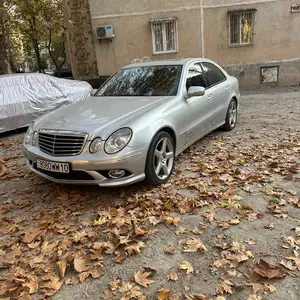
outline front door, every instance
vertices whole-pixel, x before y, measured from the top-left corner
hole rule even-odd
[[[198,139],[204,135],[209,131],[214,113],[212,104],[213,96],[213,92],[209,92],[211,93],[207,93],[203,96],[192,97],[186,100],[186,143],[188,144]],[[187,92],[191,86],[200,86],[206,88],[207,86],[207,82],[200,63],[197,62],[190,65],[187,76],[186,82],[186,86]]]

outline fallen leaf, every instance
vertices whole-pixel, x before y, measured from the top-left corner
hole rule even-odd
[[[108,290],[104,290],[103,299],[105,300],[109,300],[114,297],[114,293],[113,292]]]
[[[286,275],[282,269],[276,266],[272,265],[261,259],[260,260],[260,261],[256,263],[255,263],[253,271],[255,273],[262,277],[271,279],[274,278],[280,279],[284,279]]]
[[[81,273],[81,272],[86,271],[90,268],[87,266],[88,262],[87,258],[82,256],[82,254],[78,253],[77,252],[74,258],[74,268],[77,272]]]
[[[192,230],[192,234],[193,233],[197,235],[199,235],[203,234],[204,230],[199,228],[195,228]]]
[[[225,229],[228,229],[230,226],[230,224],[226,221],[221,221],[217,222],[218,226],[218,227]]]
[[[57,292],[61,287],[62,286],[62,282],[60,280],[57,276],[50,275],[44,282],[42,288],[46,296],[51,296]]]
[[[293,190],[287,190],[285,191],[291,195],[296,196],[297,194],[297,192]]]
[[[186,242],[186,247],[184,248],[184,252],[191,252],[202,251],[207,252],[207,248],[204,245],[200,239],[192,238]]]
[[[170,290],[163,288],[159,290],[158,291],[157,296],[157,300],[170,300],[170,296],[171,294]]]
[[[267,229],[273,229],[275,227],[274,224],[275,223],[271,223],[269,224],[265,224],[263,227]]]
[[[184,227],[178,227],[175,232],[177,235],[181,234],[186,232],[186,228]]]
[[[38,247],[40,245],[41,241],[35,241],[37,242],[33,242],[29,244],[28,243],[28,247],[31,249],[34,249]]]
[[[58,261],[57,264],[60,274],[62,280],[64,278],[66,270],[66,265],[67,267],[66,261]]]
[[[68,285],[75,285],[79,283],[79,278],[77,277],[72,277],[74,278],[70,278],[66,279],[65,284]]]
[[[175,273],[170,273],[171,274],[168,274],[167,278],[169,279],[167,280],[177,281],[178,279],[178,275]]]
[[[233,293],[231,285],[232,286],[233,284],[228,280],[224,280],[224,281],[216,286],[216,290],[217,294],[222,294],[227,293],[231,294]]]
[[[213,299],[209,296],[204,294],[191,294],[187,295],[186,293],[185,298],[185,299],[190,300],[211,300]],[[226,300],[225,297],[224,299]]]
[[[145,244],[143,242],[139,242],[137,243],[126,247],[125,249],[129,255],[135,254],[139,254],[141,251],[140,249],[145,247]]]
[[[116,253],[118,255],[113,259],[114,261],[115,262],[119,264],[123,263],[124,261],[127,257],[127,253],[123,250],[120,251]]]
[[[253,222],[258,219],[259,215],[256,213],[248,213],[246,217],[246,219],[250,221],[251,222]]]
[[[104,270],[102,265],[94,267],[92,270],[89,270],[90,273],[93,278],[97,278],[101,277],[104,273]]]
[[[38,228],[27,228],[24,230],[25,236],[23,238],[23,242],[27,244],[28,244],[32,243],[41,232],[42,231]]]
[[[37,292],[38,290],[39,282],[38,278],[34,275],[31,275],[31,274],[27,277],[28,281],[22,284],[23,287],[27,287],[29,290],[29,294],[32,294]]]
[[[134,225],[134,231],[136,236],[142,236],[149,235],[151,232],[151,230],[147,228],[143,228],[139,227],[135,222]]]
[[[116,279],[111,281],[110,280],[109,285],[112,291],[115,291],[120,287],[121,281],[120,279]]]
[[[280,198],[285,194],[282,192],[270,190],[265,190],[264,192],[266,195],[273,196]]]
[[[177,216],[173,217],[168,215],[165,215],[161,217],[164,222],[168,225],[173,225],[177,226],[180,221],[180,218]]]
[[[90,249],[90,256],[91,260],[99,260],[99,261],[103,260],[102,251],[102,249],[97,250],[93,249]]]
[[[294,271],[298,268],[295,266],[294,266],[292,261],[287,261],[281,260],[280,263],[282,265],[286,268],[292,271]]]
[[[106,223],[107,221],[106,217],[102,216],[99,216],[101,217],[97,220],[95,220],[94,219],[93,226],[99,226]]]
[[[79,277],[79,280],[81,283],[87,279],[90,275],[91,274],[87,271],[80,273],[78,277]]]
[[[207,211],[207,212],[203,214],[203,218],[207,220],[208,222],[212,223],[215,219],[216,218],[215,215],[214,211]]]
[[[154,226],[155,226],[160,223],[160,220],[156,219],[156,217],[154,216],[150,216],[148,219],[149,223]]]
[[[262,300],[262,297],[260,296],[254,295],[256,294],[253,294],[249,295],[249,296],[247,300]]]
[[[256,243],[256,241],[251,239],[247,239],[249,240],[245,240],[245,244],[246,243],[250,245],[255,245]]]
[[[288,203],[294,204],[296,207],[300,207],[300,198],[296,199],[290,198],[292,199],[288,199]]]
[[[122,284],[119,288],[119,290],[121,293],[125,293],[129,291],[133,288],[134,284],[127,282],[122,282]]]
[[[167,246],[169,247],[164,247],[164,251],[165,253],[174,254],[175,250],[175,247],[173,246]]]
[[[179,265],[179,269],[182,270],[186,270],[186,274],[189,274],[194,272],[194,270],[191,264],[187,261],[182,261]]]
[[[298,270],[300,270],[300,258],[291,256],[287,257],[286,258],[286,259],[291,260],[293,261]]]
[[[139,271],[134,274],[134,276],[135,282],[144,287],[146,287],[155,281],[148,279],[148,277],[152,274],[149,272],[145,272]]]
[[[229,224],[234,225],[236,225],[240,223],[240,220],[238,219],[231,219],[230,221],[229,219]]]
[[[276,287],[273,285],[269,283],[264,283],[264,284],[263,288],[265,293],[272,293],[276,292]]]
[[[230,261],[226,259],[219,259],[221,260],[216,260],[213,265],[214,266],[219,269],[219,268],[223,268],[227,265],[230,265]]]

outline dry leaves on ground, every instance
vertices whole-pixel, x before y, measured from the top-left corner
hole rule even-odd
[[[253,272],[264,278],[273,279],[284,279],[286,276],[285,272],[279,267],[274,265],[272,265],[261,259],[260,260],[260,261],[255,263],[253,270]]]

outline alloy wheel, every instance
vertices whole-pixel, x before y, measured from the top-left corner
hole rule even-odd
[[[237,120],[237,106],[235,101],[232,101],[229,109],[229,123],[232,129],[235,125]]]
[[[170,139],[166,138],[168,137],[162,137],[156,145],[153,160],[153,164],[156,175],[160,180],[164,180],[168,177],[169,177],[172,171],[174,162],[174,149],[173,144]]]

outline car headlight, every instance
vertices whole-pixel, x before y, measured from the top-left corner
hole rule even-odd
[[[98,137],[94,139],[91,143],[89,149],[91,154],[94,154],[100,150],[102,145],[102,141],[101,138]]]
[[[32,145],[32,140],[34,131],[33,130],[33,122],[28,128],[24,138],[24,143],[27,145]]]
[[[118,152],[125,148],[126,146],[129,142],[132,136],[132,132],[131,129],[127,128],[122,128],[113,133],[107,140],[104,148],[106,153],[111,154],[117,153]]]
[[[38,142],[38,133],[36,130],[33,134],[32,140],[32,144],[33,146],[37,146]]]

